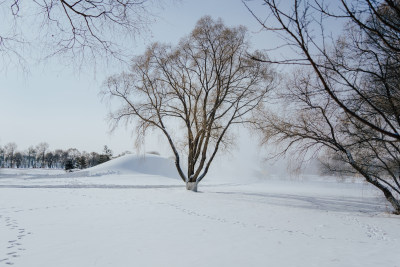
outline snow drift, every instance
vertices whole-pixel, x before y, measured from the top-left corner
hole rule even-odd
[[[167,158],[156,155],[151,154],[141,155],[143,156],[138,155],[128,154],[93,167],[78,172],[76,173],[92,176],[98,176],[110,174],[139,174],[156,175],[168,177],[173,178],[179,178],[179,175],[177,171],[174,163],[172,159]]]

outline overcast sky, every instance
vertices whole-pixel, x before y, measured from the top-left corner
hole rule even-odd
[[[46,142],[50,144],[50,149],[75,147],[81,150],[100,152],[104,145],[108,145],[116,153],[128,150],[133,151],[134,138],[128,129],[121,128],[110,135],[106,117],[109,110],[98,94],[102,83],[107,76],[126,70],[126,66],[114,66],[95,68],[91,66],[83,66],[81,70],[75,66],[66,66],[60,63],[60,58],[39,64],[31,62],[28,66],[29,72],[22,72],[20,68],[8,67],[0,73],[0,145],[4,145],[9,142],[16,142],[19,149],[23,150],[32,145],[36,145],[41,142]],[[151,32],[139,37],[132,46],[137,54],[142,53],[147,44],[156,41],[171,43],[175,43],[183,36],[190,33],[198,19],[205,15],[210,15],[214,18],[220,17],[228,25],[245,25],[251,31],[253,47],[260,49],[270,47],[273,40],[270,35],[260,31],[260,27],[252,16],[243,5],[240,0],[181,0],[164,6],[163,10],[157,9],[158,19],[150,28]],[[163,154],[168,154],[168,149],[161,135],[154,135],[145,144],[144,150],[159,150]],[[256,149],[257,145],[245,142],[244,147],[236,150],[233,154],[239,151],[247,157]]]

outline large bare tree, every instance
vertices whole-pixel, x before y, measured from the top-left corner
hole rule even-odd
[[[209,17],[202,17],[190,35],[180,40],[176,47],[157,43],[151,45],[144,54],[133,59],[131,72],[110,77],[105,84],[104,95],[120,101],[120,108],[112,112],[111,117],[116,126],[121,121],[136,121],[138,134],[143,136],[148,129],[155,128],[164,134],[175,156],[175,163],[180,176],[187,185],[187,189],[196,191],[198,183],[206,176],[212,162],[220,148],[228,145],[231,140],[229,130],[233,125],[246,123],[252,112],[262,106],[267,94],[274,84],[274,73],[270,66],[250,59],[248,55],[250,52],[247,31],[244,27],[227,27],[219,20],[214,20]],[[184,171],[181,159],[183,155],[187,157],[186,163],[187,171]],[[259,57],[263,58],[261,53],[255,52]]]
[[[266,61],[255,56],[255,60],[291,65],[295,70],[292,78],[288,80],[286,91],[281,95],[288,105],[287,113],[271,116],[265,116],[262,129],[265,135],[265,141],[277,141],[286,143],[285,153],[291,148],[295,148],[302,153],[309,151],[327,153],[333,158],[349,165],[352,171],[364,177],[366,181],[380,190],[393,207],[396,213],[400,213],[400,76],[400,4],[398,0],[373,1],[369,0],[339,1],[321,1],[295,0],[289,5],[281,5],[273,0],[263,0],[263,4],[268,8],[268,19],[264,20],[248,6],[263,27],[267,30],[278,33],[283,39],[286,45],[294,51],[291,56]],[[345,25],[342,34],[335,36],[333,25]]]
[[[123,52],[120,48],[122,36],[134,36],[146,28],[151,19],[149,8],[151,0],[124,0],[120,1],[108,0],[43,0],[31,1],[5,0],[0,2],[0,24],[0,50],[1,56],[9,55],[24,59],[23,51],[28,43],[38,47],[44,52],[41,56],[47,57],[57,54],[66,55],[75,60],[83,60],[99,56],[110,56],[123,59]]]

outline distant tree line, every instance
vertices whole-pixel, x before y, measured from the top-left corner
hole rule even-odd
[[[76,148],[49,150],[49,144],[43,142],[35,146],[31,146],[27,149],[23,151],[17,150],[17,143],[11,142],[3,146],[0,146],[0,168],[37,168],[60,169],[84,169],[90,167],[109,161],[112,157],[112,151],[105,145],[102,153],[92,152],[87,152],[85,151],[81,152]]]

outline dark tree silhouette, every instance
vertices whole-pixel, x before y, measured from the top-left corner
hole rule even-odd
[[[76,60],[83,60],[100,56],[110,56],[123,59],[123,53],[116,41],[121,40],[121,36],[135,36],[147,28],[152,16],[149,11],[151,0],[94,1],[90,0],[81,1],[73,0],[49,0],[27,1],[11,0],[0,2],[0,8],[5,16],[2,20],[3,26],[0,35],[0,52],[1,56],[10,55],[16,55],[23,60],[22,48],[28,44],[35,42],[35,46],[39,45],[40,50],[46,51],[44,56],[47,57],[58,54],[65,55],[64,59],[68,58]],[[31,35],[33,30],[35,34]]]
[[[273,0],[264,0],[263,3],[267,10],[268,20],[264,19],[252,12],[255,17],[266,30],[276,32],[294,52],[296,56],[266,60],[254,56],[254,60],[293,66],[295,70],[287,83],[286,91],[281,96],[288,107],[288,113],[260,118],[262,130],[266,141],[276,141],[287,144],[284,153],[295,147],[298,152],[305,154],[309,150],[326,153],[336,160],[340,160],[352,168],[353,172],[362,175],[366,181],[380,190],[393,207],[396,213],[400,213],[400,90],[400,2],[396,0],[373,1],[369,0],[339,1],[330,4],[340,4],[339,8],[329,7],[326,1],[295,0],[291,5],[283,5]],[[343,33],[336,38],[329,34],[329,24],[340,23],[344,25]]]
[[[202,17],[189,36],[183,38],[176,47],[156,43],[151,45],[144,54],[133,59],[131,72],[110,77],[105,84],[104,96],[120,101],[120,108],[111,114],[112,122],[117,126],[119,122],[136,120],[139,136],[143,136],[149,128],[160,130],[165,136],[175,156],[175,161],[178,172],[189,190],[196,191],[198,183],[205,177],[218,150],[229,145],[229,131],[233,125],[246,123],[253,111],[262,106],[267,94],[273,85],[274,73],[268,65],[252,60],[247,57],[250,52],[247,31],[244,27],[227,27],[219,20],[214,20],[209,17]],[[181,159],[183,155],[187,155],[187,172],[183,170]],[[178,134],[175,129],[183,129],[184,134]],[[184,144],[182,150],[177,144]],[[256,52],[258,56],[262,57],[261,53]]]

